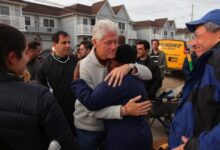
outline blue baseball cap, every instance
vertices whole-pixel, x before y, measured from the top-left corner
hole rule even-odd
[[[197,26],[200,25],[205,24],[203,23],[209,22],[216,23],[214,24],[220,25],[220,9],[217,9],[213,10],[209,12],[204,16],[201,18],[201,19],[186,23],[186,25],[189,31],[193,32],[195,31]]]

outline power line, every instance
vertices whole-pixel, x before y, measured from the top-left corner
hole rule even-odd
[[[155,16],[153,15],[163,12],[167,12],[165,13],[178,10],[186,9],[190,9],[191,8],[191,4],[190,6],[179,7],[177,8],[165,10],[153,11],[148,12],[144,11],[129,9],[126,8],[128,11],[133,13],[145,15],[151,15]],[[216,2],[209,2],[205,3],[196,5],[193,5],[196,7],[201,6],[210,7],[208,5],[216,4]],[[198,7],[197,9],[199,9]],[[158,16],[157,14],[156,16]]]

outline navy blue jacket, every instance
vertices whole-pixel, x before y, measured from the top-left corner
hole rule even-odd
[[[72,89],[76,95],[76,96],[84,106],[90,110],[97,110],[113,105],[123,105],[127,103],[130,99],[138,95],[142,95],[141,101],[147,100],[147,94],[143,82],[131,75],[126,75],[123,80],[122,85],[116,87],[108,86],[108,82],[103,82],[100,84],[93,90],[82,80],[77,80],[72,82]],[[121,120],[104,120],[106,134],[106,138],[104,144],[105,150],[152,150],[152,137],[151,133],[150,128],[144,116],[137,117],[133,117],[129,116],[130,117],[125,117]]]
[[[175,148],[181,144],[181,136],[185,136],[190,138],[185,147],[186,150],[220,150],[220,137],[219,139],[220,131],[220,68],[219,64],[220,56],[220,43],[218,43],[210,50],[199,57],[194,68],[187,81],[183,89],[183,95],[182,100],[179,107],[176,112],[171,127],[169,138],[169,148]]]

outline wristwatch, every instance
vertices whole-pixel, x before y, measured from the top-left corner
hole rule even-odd
[[[133,63],[129,63],[128,65],[131,69],[132,71],[134,68],[134,64]]]

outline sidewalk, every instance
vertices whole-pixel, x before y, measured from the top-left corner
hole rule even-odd
[[[164,130],[164,129],[160,123],[156,120],[155,119],[155,123],[154,121],[152,128],[151,126],[151,130],[153,135],[153,146],[154,150],[158,150],[161,144],[163,144],[167,142],[167,139],[168,137]]]

